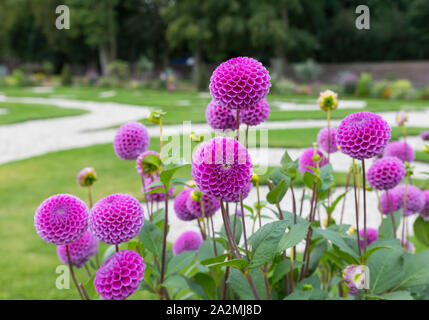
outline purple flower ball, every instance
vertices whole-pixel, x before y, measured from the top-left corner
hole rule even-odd
[[[34,218],[34,224],[37,232],[44,241],[57,245],[62,245],[69,244],[76,241],[82,237],[88,227],[88,221],[89,211],[87,205],[80,199],[74,195],[66,194],[58,194],[50,197],[43,201],[36,210]]]
[[[310,166],[311,167],[316,168],[317,164],[316,163],[313,159],[315,152],[314,148],[310,147],[310,148],[305,149],[299,160],[299,169],[302,175],[306,172],[314,173],[314,171],[306,167],[306,166]],[[319,167],[320,168],[327,164],[328,164],[328,160],[323,153],[319,150],[317,150],[317,154],[320,156]]]
[[[98,201],[91,210],[91,214],[89,220],[90,229],[93,235],[102,241],[108,244],[118,244],[129,241],[139,233],[144,223],[144,216],[143,209],[138,200],[130,195],[126,194],[112,194]]]
[[[185,251],[189,251],[198,250],[202,243],[203,243],[203,239],[200,233],[199,233],[192,231],[186,231],[180,235],[174,243],[173,247],[173,251],[174,255],[177,255]]]
[[[387,147],[385,148],[383,156],[385,157],[392,156],[399,158],[402,162],[406,161],[410,162],[414,161],[415,157],[415,152],[409,144],[405,142],[398,141],[394,141],[387,145]]]
[[[334,128],[324,128],[319,131],[317,139],[317,143],[320,148],[324,151],[328,153],[334,153],[338,151],[338,149],[336,139],[336,129]],[[328,136],[329,138],[329,144],[328,141]]]
[[[143,162],[143,161],[147,156],[152,155],[157,157],[160,158],[160,154],[159,153],[155,151],[150,150],[142,153],[137,157],[136,164],[137,173],[142,177],[145,178],[150,176],[151,175],[158,173],[158,172],[160,168],[152,165],[148,165],[144,163]]]
[[[174,210],[178,218],[183,221],[190,221],[195,219],[195,217],[188,208],[186,204],[191,192],[194,191],[190,188],[186,188],[185,186],[185,189],[176,196],[174,200]]]
[[[211,95],[215,101],[222,106],[232,109],[238,109],[242,110],[252,107],[267,95],[271,86],[269,73],[263,65],[258,61],[252,58],[244,57],[237,57],[222,63],[216,68],[211,77],[209,86]]]
[[[400,183],[405,176],[406,172],[405,164],[396,157],[385,157],[377,160],[373,162],[367,173],[367,178],[369,183],[372,188],[379,190],[388,190],[393,188]]]
[[[117,131],[114,140],[113,144],[116,155],[120,158],[124,160],[135,160],[142,153],[147,150],[150,141],[149,134],[145,126],[138,122],[128,122],[120,127]]]
[[[88,187],[92,185],[96,180],[97,179],[97,175],[95,169],[93,168],[87,167],[89,168],[85,168],[80,171],[77,176],[77,180],[78,184],[82,187]]]
[[[424,190],[423,192],[425,199],[425,205],[420,214],[424,219],[425,221],[429,220],[429,190]]]
[[[96,273],[94,281],[95,288],[102,298],[106,300],[123,300],[138,290],[139,283],[143,280],[146,266],[142,257],[134,251],[128,250],[121,250],[107,259]]]
[[[367,238],[366,240],[367,246],[371,244],[373,242],[377,240],[378,240],[378,230],[373,228],[368,228],[366,229],[367,233]],[[361,248],[364,248],[364,229],[361,229],[359,232],[360,238],[360,242],[359,244]]]
[[[336,134],[337,143],[340,147],[340,151],[348,155],[353,158],[361,160],[373,157],[383,152],[384,149],[391,137],[391,129],[387,122],[379,115],[369,112],[357,112],[349,115],[342,120],[337,130],[337,136]]]
[[[98,240],[87,230],[80,239],[70,244],[69,245],[69,249],[71,261],[73,266],[80,268],[85,265],[89,258],[96,255],[98,250]],[[68,260],[67,253],[65,245],[58,245],[57,248],[57,253],[60,260],[63,264],[68,264]]]
[[[235,130],[237,126],[236,113],[232,110],[226,107],[224,107],[212,101],[208,105],[206,109],[206,118],[207,122],[212,129],[217,130],[223,131],[228,130]]]
[[[268,103],[264,97],[262,100],[255,105],[241,111],[239,115],[240,117],[240,122],[246,124],[250,126],[255,126],[265,121],[268,117],[270,113],[270,108]]]
[[[407,216],[418,213],[422,211],[425,205],[425,196],[423,192],[417,187],[413,185],[408,185],[407,188],[406,211],[405,209],[404,215]],[[401,207],[403,208],[404,203],[405,191],[406,185],[402,184],[403,185],[399,185],[393,189],[393,192],[397,193],[399,198],[401,199]]]
[[[252,164],[247,149],[236,140],[229,137],[216,137],[201,144],[193,155],[192,164],[192,172],[193,178],[200,191],[219,200],[239,194],[244,194],[252,177]]]
[[[153,182],[158,181],[160,180],[159,176],[155,176],[153,179],[153,177],[149,177],[144,180],[144,189],[142,186],[142,193],[151,191],[152,190],[160,188],[160,186],[157,186],[149,187]],[[165,201],[165,195],[164,191],[159,193],[155,193],[145,194],[145,196],[149,201],[160,202]],[[174,193],[174,187],[171,187],[169,191],[169,198],[172,198]]]
[[[209,217],[214,215],[220,208],[220,201],[216,199],[205,194],[203,194],[201,198],[202,198],[204,209],[204,217]],[[202,212],[201,203],[200,201],[196,201],[190,196],[189,196],[186,201],[186,206],[188,210],[194,217],[195,218],[201,218],[202,216]]]
[[[224,199],[227,202],[239,202],[240,200],[240,194],[236,193],[234,193],[226,196]],[[244,190],[243,189],[242,198],[243,200],[247,198],[250,192],[253,185],[252,182],[249,182]]]
[[[388,191],[390,202],[390,206],[389,204],[386,192],[382,192],[380,196],[380,208],[382,213],[388,215],[386,214],[390,214],[390,212],[394,212],[398,210],[402,207],[403,203],[402,204],[403,199],[399,196],[399,194],[392,190]]]
[[[427,141],[429,140],[429,131],[423,131],[425,132],[421,132],[420,136],[422,140]]]

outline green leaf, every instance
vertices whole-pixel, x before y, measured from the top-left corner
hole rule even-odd
[[[160,175],[160,180],[165,186],[166,190],[169,190],[171,181],[176,171],[182,168],[190,166],[190,164],[182,164],[184,165],[179,165],[173,166],[173,167],[166,170],[163,170]]]
[[[267,201],[271,204],[281,203],[280,202],[286,193],[287,189],[287,184],[286,180],[282,180],[279,184],[274,187],[271,191],[269,191],[266,197]]]
[[[181,275],[179,274],[175,274],[171,276],[167,278],[166,278],[163,284],[166,288],[179,288],[177,289],[183,288],[187,288],[188,286],[186,279]]]
[[[216,298],[216,290],[217,292],[216,284],[213,278],[209,275],[205,273],[198,273],[193,276],[193,281],[197,284],[203,289],[207,296],[209,300],[215,300]]]
[[[286,149],[285,152],[282,157],[280,163],[283,170],[293,181],[296,178],[299,165],[298,160],[299,162],[299,158],[294,161],[292,160],[287,151]]]
[[[95,271],[94,273],[91,277],[86,283],[84,286],[84,288],[88,295],[90,299],[96,299],[99,295],[96,290],[95,287],[94,283],[95,275]]]
[[[235,235],[235,240],[238,245],[240,242],[241,237],[242,233],[242,228],[241,217],[235,214],[231,215],[230,214],[229,220],[230,218],[230,224],[232,233]],[[220,233],[224,239],[228,239],[226,235],[225,226],[222,226]]]
[[[182,276],[185,280],[187,283],[189,289],[195,293],[201,298],[204,300],[208,300],[209,299],[207,295],[202,286],[192,279],[190,278],[188,278],[182,275]]]
[[[215,258],[216,256],[214,249],[213,240],[212,238],[208,238],[203,242],[198,251],[198,256],[200,260],[203,264],[204,260],[206,260],[211,258]],[[215,240],[216,250],[218,255],[222,255],[224,251],[224,250],[223,246],[216,241]]]
[[[103,263],[110,257],[114,254],[116,249],[114,245],[110,245],[104,252],[102,258],[102,263]]]
[[[156,188],[146,192],[144,192],[145,196],[147,194],[162,193],[165,193],[165,188],[163,187],[159,188]]]
[[[343,193],[337,197],[329,207],[327,206],[323,203],[324,208],[325,206],[326,211],[329,215],[333,213],[336,207],[339,202],[346,194],[346,192]]]
[[[283,260],[277,265],[271,278],[271,283],[274,284],[283,278],[284,278],[285,275],[290,273],[290,259],[288,258]],[[300,268],[302,264],[302,262],[295,260],[293,266],[294,270]]]
[[[148,250],[157,256],[161,256],[161,252],[163,239],[163,234],[161,230],[151,222],[145,219],[144,224],[138,236],[138,238]]]
[[[277,252],[286,250],[287,249],[297,245],[299,243],[306,238],[309,226],[309,225],[308,221],[304,223],[299,223],[295,225],[292,226],[289,232],[285,233],[280,240],[279,244],[278,242]]]
[[[170,275],[180,271],[181,270],[189,266],[194,260],[196,253],[196,251],[185,251],[173,257],[169,262],[167,266],[166,273],[167,278]]]
[[[333,186],[334,182],[333,171],[332,165],[329,163],[319,169],[319,173],[322,184],[321,183],[320,191],[324,191],[329,189]]]
[[[230,274],[228,279],[228,283],[230,283],[234,291],[244,300],[254,300],[255,298],[248,281],[244,275],[240,271],[236,269],[231,269]],[[266,295],[264,278],[262,273],[260,269],[254,269],[250,272],[257,291],[261,299],[266,299]]]
[[[419,242],[420,242],[427,247],[429,247],[429,221],[426,221],[420,216],[415,220],[413,230],[414,228],[414,234]]]
[[[221,267],[228,266],[241,270],[243,270],[249,265],[249,261],[245,259],[234,259],[230,260],[227,260],[227,261],[210,264],[209,264],[206,266],[212,269],[220,269]]]
[[[221,255],[212,257],[201,261],[201,264],[206,266],[209,265],[220,263],[225,261],[225,259],[230,255],[228,254],[223,254]]]
[[[339,234],[331,230],[327,229],[323,230],[315,227],[314,232],[314,236],[318,235],[332,242],[333,245],[337,246],[340,250],[349,255],[358,263],[357,258],[358,260],[358,255],[345,241]]]
[[[395,292],[391,292],[381,295],[370,295],[366,296],[367,300],[369,297],[369,300],[414,300],[409,291],[396,291]]]
[[[370,285],[371,294],[379,294],[385,291],[393,288],[399,284],[403,278],[404,274],[403,269],[403,261],[402,254],[403,250],[400,248],[394,247],[391,249],[382,249],[373,253],[368,260],[367,266],[369,267]]]
[[[393,230],[392,219],[390,215],[391,214],[387,215],[383,218],[383,221],[379,228],[379,234],[385,238],[393,238],[394,234],[393,235]],[[397,230],[400,224],[402,216],[402,212],[401,211],[397,211],[393,213],[396,227],[396,231]],[[384,226],[384,234],[383,231],[383,224]]]
[[[316,189],[319,190],[322,185],[322,181],[314,174],[306,171],[304,174],[303,181],[306,187],[310,189],[311,190],[313,190],[315,180],[316,182]]]
[[[429,250],[425,250],[427,251],[420,252],[413,255],[411,254],[407,256],[404,262],[404,279],[401,284],[400,288],[409,288],[415,286],[425,285],[429,284]]]

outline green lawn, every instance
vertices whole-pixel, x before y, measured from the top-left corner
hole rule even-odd
[[[0,109],[5,109],[8,111],[4,114],[0,112],[0,125],[16,123],[31,120],[45,119],[52,118],[64,117],[80,115],[88,112],[86,110],[78,109],[62,108],[51,105],[31,104],[22,103],[0,102]]]

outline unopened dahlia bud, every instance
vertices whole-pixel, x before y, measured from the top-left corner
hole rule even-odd
[[[196,143],[204,141],[204,136],[202,135],[198,135],[194,132],[191,132],[190,137],[191,141],[194,142],[198,142]]]
[[[190,195],[192,199],[192,200],[197,202],[201,200],[202,194],[202,193],[195,190],[191,192]]]
[[[331,90],[327,90],[325,91],[320,93],[320,95],[317,101],[317,102],[322,110],[327,111],[331,111],[336,109],[338,105],[338,101],[337,97],[338,97],[337,93],[336,93]]]
[[[358,265],[349,265],[343,270],[342,277],[346,286],[349,288],[349,294],[354,295],[356,294],[359,289],[363,289],[365,287],[366,281],[369,281],[369,279],[366,279],[368,270],[366,266]]]
[[[259,175],[258,175],[254,173],[252,176],[251,181],[252,182],[256,183],[259,182]]]
[[[154,110],[156,111],[151,111],[151,112],[148,118],[149,121],[155,124],[160,124],[161,121],[163,117],[166,113],[160,110]]]
[[[84,187],[88,187],[92,185],[97,179],[97,174],[94,168],[92,168],[88,167],[81,170],[77,176],[77,181],[80,186]]]
[[[406,112],[402,110],[400,112],[399,110],[397,114],[396,115],[396,122],[398,125],[399,126],[403,126],[408,119],[408,116]]]
[[[141,177],[146,178],[150,176],[153,176],[157,174],[162,170],[163,166],[159,153],[155,151],[146,151],[139,155],[136,161],[136,168],[138,173]]]

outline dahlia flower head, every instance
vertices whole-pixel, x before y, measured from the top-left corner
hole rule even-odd
[[[37,232],[44,241],[57,245],[64,245],[72,243],[80,239],[88,228],[88,221],[89,211],[87,206],[84,201],[73,195],[67,194],[58,194],[50,197],[43,201],[36,210],[34,218],[34,224]]]
[[[138,200],[132,196],[127,194],[112,194],[100,200],[93,206],[89,220],[90,229],[93,235],[100,240],[108,244],[118,244],[129,241],[139,233],[144,223],[144,216],[143,209]]]
[[[322,92],[321,92],[317,102],[322,110],[327,111],[335,110],[338,106],[338,97],[337,93],[336,93],[331,90],[327,90]]]
[[[398,126],[403,126],[408,120],[408,116],[406,112],[402,110],[400,110],[396,115],[395,119]]]
[[[136,160],[138,156],[142,153],[147,150],[150,140],[148,131],[144,125],[138,122],[128,122],[120,127],[117,131],[115,136],[113,145],[116,155],[120,158],[124,160]]]
[[[207,122],[212,129],[222,131],[231,130],[235,130],[237,127],[236,112],[229,108],[220,105],[213,101],[211,101],[208,105],[206,109],[206,118]]]
[[[210,92],[215,102],[224,107],[232,109],[238,109],[242,110],[247,109],[255,105],[268,94],[271,85],[268,71],[260,62],[252,58],[246,57],[238,57],[226,61],[222,63],[216,68],[211,77],[209,86]]]
[[[240,112],[239,116],[240,118],[240,122],[246,124],[250,126],[255,126],[265,121],[268,117],[270,113],[270,108],[268,103],[264,97],[262,100],[257,103],[257,104],[246,109]]]
[[[202,243],[203,243],[203,239],[200,233],[198,233],[194,231],[186,231],[181,234],[176,240],[173,245],[173,251],[174,255],[177,255],[185,251],[189,251],[198,250]]]
[[[98,250],[98,240],[89,232],[91,231],[86,231],[80,239],[70,244],[69,245],[69,251],[72,265],[78,268],[80,268],[85,265],[89,258],[96,255]],[[68,264],[68,260],[67,253],[65,245],[58,245],[57,248],[57,253],[60,260],[63,264]]]
[[[394,141],[387,145],[384,151],[383,155],[384,157],[393,156],[398,158],[403,162],[405,161],[410,162],[414,161],[415,157],[415,152],[411,146],[408,143],[400,141]]]
[[[391,137],[391,129],[387,122],[379,115],[369,112],[357,112],[349,115],[342,120],[337,130],[337,143],[340,147],[340,151],[355,159],[361,160],[373,157],[383,152],[384,149]]]
[[[83,169],[78,173],[77,178],[77,183],[82,187],[88,187],[92,185],[97,179],[97,174],[94,168],[88,167]]]
[[[192,164],[192,172],[193,178],[197,186],[200,191],[219,200],[245,193],[252,176],[252,166],[251,159],[246,148],[235,139],[228,137],[216,137],[201,144],[193,155]]]
[[[142,257],[134,251],[130,250],[121,250],[107,259],[95,274],[94,282],[95,288],[102,298],[106,300],[124,300],[132,294],[137,291],[139,284],[143,279],[146,266]]]
[[[136,164],[136,168],[138,173],[141,177],[146,178],[156,174],[162,169],[162,164],[159,153],[155,151],[150,150],[142,153],[137,157]],[[151,163],[145,163],[144,160],[147,156],[151,156],[149,155],[159,158],[160,166],[157,166]]]
[[[378,240],[378,230],[374,228],[368,228],[366,229],[367,233],[366,245],[368,246],[373,242],[377,240]],[[365,241],[364,240],[364,229],[362,229],[359,231],[360,239],[359,246],[362,248],[364,248]]]
[[[397,192],[393,192],[393,190],[389,190],[388,193],[390,201],[390,206],[387,196],[386,192],[382,192],[380,195],[380,209],[382,213],[386,215],[396,211],[400,209],[402,207],[403,203],[403,199]]]
[[[222,200],[225,200],[227,202],[232,202],[236,203],[240,201],[240,194],[238,193],[233,193],[228,195]],[[243,190],[241,195],[242,199],[243,200],[247,198],[250,192],[253,185],[252,182],[249,182],[245,187]]]
[[[401,200],[401,208],[403,208],[404,202],[405,192],[405,188],[407,188],[406,204],[406,208],[403,213],[406,216],[412,215],[421,212],[425,206],[425,196],[423,192],[417,187],[413,185],[407,185],[401,184],[403,185],[399,185],[392,190],[396,193]]]
[[[188,210],[194,217],[195,218],[201,218],[204,210],[204,217],[209,217],[214,215],[220,208],[220,201],[216,199],[205,194],[201,195],[201,200],[196,201],[192,196],[192,192],[191,192],[186,201],[186,206]],[[202,199],[203,205],[203,209],[201,205],[201,204]]]
[[[180,220],[185,221],[190,221],[195,219],[196,218],[187,207],[186,203],[189,197],[190,199],[190,195],[193,190],[193,189],[185,187],[184,190],[177,195],[174,200],[174,210],[176,215]]]
[[[352,295],[356,294],[358,290],[364,288],[365,280],[366,276],[366,272],[365,266],[357,265],[349,265],[343,270],[342,275],[345,284],[349,289],[348,293]]]
[[[160,186],[155,186],[149,187],[153,182],[158,181],[160,180],[159,176],[154,176],[156,177],[149,177],[144,180],[144,188],[142,185],[142,193],[148,192],[152,190],[160,188]],[[164,192],[160,192],[158,193],[153,193],[145,194],[146,199],[150,201],[159,202],[165,201],[165,194]],[[172,198],[174,193],[174,187],[171,187],[168,194],[169,198]]]
[[[424,190],[423,192],[425,200],[425,205],[420,213],[420,214],[424,219],[425,221],[429,220],[429,190]]]
[[[307,172],[313,173],[315,172],[311,169],[306,167],[309,166],[315,168],[317,167],[317,163],[314,159],[315,154],[316,156],[316,152],[314,148],[310,147],[310,148],[305,149],[299,160],[299,170],[302,175],[304,175],[306,171]],[[323,167],[324,165],[328,164],[328,160],[323,153],[319,150],[317,150],[317,154],[320,158],[319,159],[319,168]]]
[[[334,153],[338,151],[338,149],[336,139],[336,129],[331,127],[332,128],[324,128],[319,131],[317,139],[317,143],[320,148],[324,151],[328,153]]]
[[[420,135],[421,139],[425,141],[429,141],[429,131],[423,131],[425,132],[421,132]]]
[[[407,239],[403,239],[402,241],[401,239],[401,246],[408,252],[414,254],[416,250],[415,251],[415,247],[412,242]]]
[[[379,190],[388,190],[393,188],[401,182],[405,176],[406,172],[405,166],[401,160],[396,157],[385,157],[377,160],[373,162],[367,173],[367,178],[369,183],[372,188]]]

